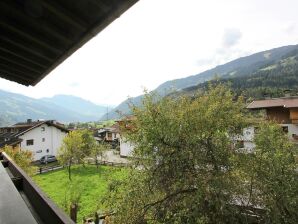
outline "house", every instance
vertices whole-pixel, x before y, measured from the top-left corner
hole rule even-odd
[[[123,157],[129,157],[133,156],[134,146],[130,141],[128,141],[123,137],[121,137],[120,140],[120,156]]]
[[[47,155],[57,155],[58,150],[60,147],[64,138],[69,131],[62,125],[54,120],[43,120],[33,121],[29,119],[25,122],[17,123],[11,126],[7,127],[0,127],[0,148],[6,145],[19,146],[21,150],[24,149],[31,151],[33,155],[34,160],[39,160],[42,156]]]
[[[298,143],[298,96],[291,96],[293,97],[271,98],[273,99],[258,100],[251,102],[247,107],[247,109],[252,110],[265,110],[266,120],[274,121],[281,125],[284,131],[284,132],[288,134],[290,140]],[[243,134],[243,147],[246,149],[252,150],[255,146],[253,142],[254,135],[257,131],[257,127],[249,127],[244,129]]]
[[[101,128],[95,132],[95,137],[97,141],[115,142],[119,142],[120,136],[120,131],[119,126],[117,123],[111,126],[112,127],[107,127]]]
[[[121,134],[121,130],[123,130],[128,129],[126,130],[132,129],[132,121],[136,119],[134,116],[126,116],[126,117],[122,119],[117,121],[118,126],[119,124],[120,130],[120,137],[119,141],[120,145],[120,156],[123,157],[131,157],[133,154],[134,148],[135,146],[122,135]]]

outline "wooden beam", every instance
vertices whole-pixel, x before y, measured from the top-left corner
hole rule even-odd
[[[52,0],[43,0],[42,2],[43,6],[56,15],[61,19],[71,25],[82,31],[84,31],[87,29],[88,25],[87,23],[71,12],[67,10],[60,5],[63,3],[59,4],[59,5]]]
[[[35,32],[29,33],[25,28],[14,22],[14,23],[11,21],[10,20],[8,24],[5,20],[1,19],[2,15],[0,18],[0,27],[3,27],[0,29],[6,29],[13,33],[14,33],[14,35],[18,36],[22,39],[24,38],[31,42],[32,42],[39,45],[56,54],[60,54],[62,53],[61,48],[64,48],[64,46],[57,47],[57,43],[48,39],[46,36],[42,35],[39,34]]]
[[[41,67],[41,68],[46,69],[46,65],[45,64],[39,63],[37,62],[36,58],[34,59],[28,55],[24,56],[19,53],[18,54],[13,52],[8,51],[10,50],[5,49],[0,46],[0,55],[5,55],[6,57],[13,58],[15,57],[17,60],[21,60],[20,59],[28,62],[32,64],[33,65]]]
[[[6,16],[7,18],[11,17],[15,20],[17,20],[22,27],[26,27],[25,29],[29,31],[34,32],[37,30],[40,31],[42,30],[46,36],[54,36],[54,38],[65,43],[66,44],[71,44],[72,42],[73,41],[66,37],[68,35],[64,34],[63,36],[64,30],[59,30],[54,26],[42,17],[37,20],[24,14],[23,8],[17,7],[19,6],[18,4],[14,4],[14,1],[8,0],[3,0],[1,1],[0,2],[0,8],[2,12],[2,14]]]
[[[0,62],[0,68],[8,72],[15,73],[31,79],[35,79],[38,75],[37,73],[33,74],[35,73],[29,71],[25,69],[19,68],[19,65],[18,68],[12,66],[7,63],[3,64],[1,60]]]
[[[9,80],[12,81],[28,86],[30,85],[30,81],[27,81],[29,80],[25,78],[21,75],[17,75],[17,74],[6,71],[4,69],[0,68],[0,71],[1,77]]]
[[[0,47],[1,47],[10,51],[11,52],[21,52],[25,54],[23,55],[28,55],[29,52],[29,56],[32,55],[34,55],[34,57],[38,57],[47,62],[52,63],[55,58],[52,54],[50,57],[44,54],[47,52],[43,51],[42,53],[39,52],[43,49],[36,49],[26,45],[22,43],[17,40],[14,40],[14,38],[12,36],[11,39],[10,39],[1,35],[0,36]]]
[[[13,65],[15,67],[21,67],[27,69],[29,71],[33,72],[40,73],[44,71],[44,69],[37,69],[32,66],[25,63],[19,60],[17,61],[18,60],[13,60],[8,57],[6,57],[0,54],[0,59],[5,62],[9,65]]]

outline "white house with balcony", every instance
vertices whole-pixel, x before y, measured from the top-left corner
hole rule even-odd
[[[53,120],[43,120],[33,121],[29,118],[26,122],[18,123],[14,125],[7,127],[0,127],[0,148],[6,145],[19,146],[21,150],[28,150],[32,152],[34,160],[39,160],[42,156],[49,155],[57,155],[58,150],[61,146],[64,137],[67,135],[68,131],[63,125]]]

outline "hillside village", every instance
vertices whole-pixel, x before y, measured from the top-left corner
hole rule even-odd
[[[58,151],[62,144],[64,138],[68,132],[79,130],[77,129],[67,129],[63,124],[58,122],[54,120],[42,120],[32,121],[32,119],[29,119],[25,122],[17,123],[11,126],[4,127],[0,127],[0,148],[7,146],[11,146],[15,148],[19,148],[22,150],[28,150],[32,152],[34,161],[39,161],[43,157],[48,155],[53,156],[51,155],[58,156]],[[132,154],[132,150],[125,141],[121,137],[119,123],[116,122],[115,124],[109,127],[100,128],[96,129],[97,128],[84,129],[92,132],[94,139],[99,143],[103,142],[108,143],[111,149],[117,149],[119,153],[120,157],[126,157],[130,154]]]
[[[146,11],[139,10],[155,1],[148,1],[141,5],[138,0],[121,0],[31,1],[0,1],[0,38],[0,84],[5,89],[0,91],[0,224],[127,224],[270,224],[296,224],[298,219],[298,65],[297,24],[291,22],[297,20],[296,4],[269,4],[238,2],[213,3],[190,1],[187,5],[182,1],[157,1]],[[114,107],[115,94],[121,89],[129,92],[133,81],[129,73],[138,73],[144,83],[163,80],[157,88],[126,100]],[[121,33],[112,33],[108,28],[101,37],[96,36],[116,20],[114,29],[121,27]],[[180,78],[172,73],[191,71],[193,75]],[[103,45],[94,45],[84,46],[93,38]],[[171,73],[171,79],[156,79],[164,73]],[[86,99],[110,101],[104,104],[96,104]],[[63,91],[77,93],[79,89],[82,97],[62,93]],[[86,52],[91,55],[84,59],[75,57]],[[129,21],[138,22],[137,26],[128,26]],[[95,47],[97,52],[104,52],[101,56],[93,54]],[[84,70],[77,71],[77,65],[84,66]],[[38,94],[47,91],[47,98]],[[128,10],[138,16],[130,17]],[[202,50],[202,55],[193,52]],[[48,75],[55,70],[57,75]],[[141,16],[151,15],[143,20]],[[73,70],[66,70],[70,64]],[[135,30],[131,36],[125,35]],[[157,26],[153,33],[151,27]],[[150,70],[156,67],[160,70]]]
[[[41,120],[33,121],[29,118],[26,122],[22,122],[6,127],[0,127],[0,148],[6,145],[14,147],[18,147],[22,150],[28,150],[32,152],[34,160],[37,161],[41,159],[42,156],[51,155],[57,156],[59,148],[61,147],[63,139],[67,134],[69,132],[79,130],[76,128],[67,129],[65,125],[54,120]],[[298,96],[290,96],[288,93],[287,96],[280,98],[273,98],[261,100],[256,100],[248,104],[246,108],[251,111],[264,110],[265,114],[264,120],[278,122],[291,141],[298,143]],[[94,139],[99,143],[104,142],[108,143],[111,149],[119,150],[119,157],[129,157],[133,156],[133,148],[132,143],[125,141],[125,137],[121,136],[120,126],[124,127],[124,122],[128,121],[126,118],[124,121],[120,120],[115,122],[112,126],[108,126],[101,128],[90,128],[84,129],[92,132]],[[238,138],[237,146],[241,149],[248,152],[253,152],[255,146],[254,141],[254,133],[256,133],[258,129],[258,122],[253,126],[247,127],[243,129],[243,135]],[[261,123],[262,119],[257,120]]]

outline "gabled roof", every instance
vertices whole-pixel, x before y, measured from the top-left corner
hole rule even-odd
[[[248,109],[263,109],[275,107],[294,108],[298,108],[298,97],[292,97],[288,98],[278,98],[272,99],[260,100],[254,101],[247,106]]]
[[[6,133],[2,133],[1,132],[0,137],[7,138],[17,137],[27,132],[44,124],[55,127],[61,130],[61,131],[68,132],[68,130],[59,123],[53,120],[47,120],[43,121],[36,121],[28,123],[29,122],[23,122],[17,123],[11,126],[7,127],[1,127],[1,129],[14,129],[18,130],[18,132]]]
[[[0,133],[0,148],[6,145],[16,145],[22,141],[22,139],[19,139],[19,137],[28,132],[44,124],[55,127],[59,129],[64,132],[68,132],[68,129],[64,128],[62,125],[57,122],[53,120],[47,120],[45,121],[38,121],[27,123],[29,122],[23,123],[24,122],[18,123],[17,123],[14,125],[7,127],[1,127],[0,129],[7,129],[12,130],[10,129],[18,130],[18,131],[2,133]]]
[[[22,139],[16,138],[12,138],[7,141],[0,141],[0,148],[1,148],[7,145],[10,146],[15,146],[22,142]]]
[[[96,35],[139,0],[39,0],[33,1],[3,0],[0,3],[0,77],[26,85],[35,85],[57,66],[88,41]]]
[[[16,136],[19,136],[29,131],[42,125],[43,124],[47,124],[48,126],[52,126],[57,128],[64,132],[68,132],[68,129],[64,128],[63,126],[59,125],[59,122],[57,125],[56,121],[52,120],[45,120],[47,121],[42,121],[32,122],[33,124],[32,126],[22,132],[21,132]]]

